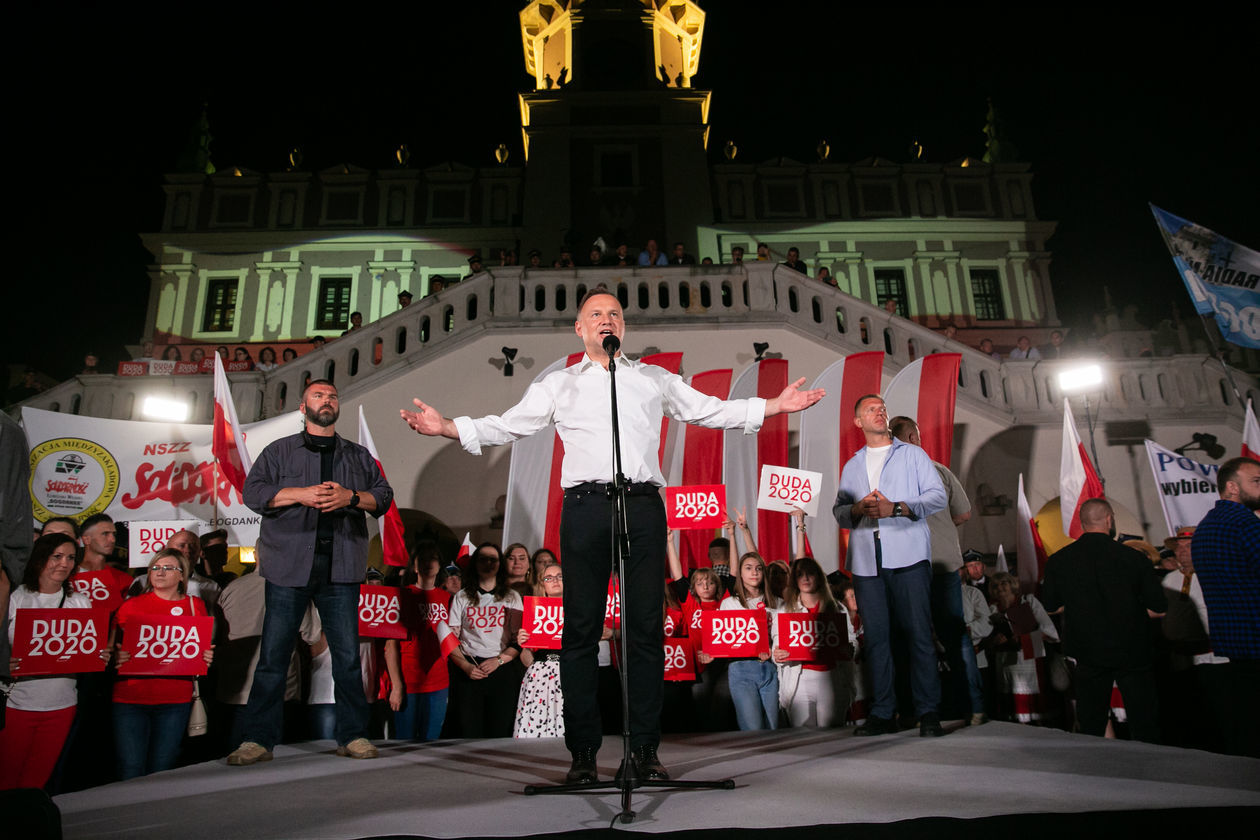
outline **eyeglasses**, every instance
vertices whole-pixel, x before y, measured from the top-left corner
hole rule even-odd
[[[560,582],[564,579],[562,575],[547,575],[542,578],[543,583],[556,582]]]
[[[151,572],[167,573],[168,572],[180,572],[180,567],[176,566],[156,565],[149,568]]]

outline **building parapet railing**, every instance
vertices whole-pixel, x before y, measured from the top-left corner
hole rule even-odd
[[[1062,413],[1062,396],[1057,385],[1057,373],[1082,359],[1000,362],[923,326],[780,265],[750,262],[740,266],[646,267],[597,267],[566,269],[495,268],[467,279],[270,371],[230,374],[239,417],[246,422],[291,409],[306,380],[332,378],[346,397],[424,361],[490,328],[570,328],[583,292],[602,284],[620,298],[630,324],[695,326],[772,321],[812,337],[841,355],[872,350],[885,351],[885,371],[891,375],[919,357],[938,352],[961,352],[958,398],[977,410],[1009,422],[1052,422]],[[1180,416],[1195,412],[1240,419],[1242,412],[1218,362],[1199,356],[1109,360],[1097,404],[1103,413],[1112,408],[1129,416]],[[189,422],[208,422],[212,416],[212,376],[125,377],[79,376],[26,401],[24,405],[96,416],[137,419],[145,394],[186,397],[193,407]],[[1260,387],[1252,376],[1232,372],[1245,396],[1260,397]]]

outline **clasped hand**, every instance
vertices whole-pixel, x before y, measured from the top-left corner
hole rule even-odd
[[[860,516],[877,519],[891,517],[894,509],[894,503],[876,489],[853,505],[853,511]]]

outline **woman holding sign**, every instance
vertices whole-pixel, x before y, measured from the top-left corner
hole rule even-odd
[[[777,669],[768,652],[756,656],[731,660],[727,672],[729,688],[740,730],[777,729],[779,714]],[[749,551],[740,558],[739,573],[735,581],[735,593],[722,601],[718,611],[743,610],[760,610],[765,612],[770,647],[774,647],[776,634],[775,617],[778,602],[765,586],[765,565],[760,555]],[[707,655],[702,653],[697,656],[698,661],[705,662]]]
[[[385,659],[391,683],[389,702],[394,714],[394,737],[400,740],[433,741],[440,737],[447,710],[450,682],[446,650],[439,635],[440,625],[448,621],[451,593],[435,585],[441,566],[441,558],[436,542],[424,540],[417,543],[412,555],[412,564],[403,578],[404,623],[408,629],[407,639],[387,639],[385,643]]]
[[[476,550],[469,567],[463,576],[463,587],[451,600],[449,625],[460,644],[450,655],[451,704],[457,711],[461,737],[508,737],[513,729],[521,677],[514,629],[509,628],[509,611],[519,617],[523,607],[521,596],[508,585],[506,569],[497,546],[484,542]]]
[[[564,737],[563,707],[558,650],[534,650],[526,647],[530,633],[523,628],[518,633],[518,643],[521,647],[520,660],[526,667],[520,690],[513,736],[517,738],[532,737]],[[563,578],[559,564],[551,564],[545,568],[534,591],[536,596],[559,599],[563,597]]]
[[[819,623],[811,622],[806,631],[786,637],[779,632],[780,645],[773,648],[773,658],[779,665],[779,696],[792,727],[832,727],[844,724],[853,693],[851,670],[838,668],[842,659],[852,660],[852,647],[849,640],[849,620],[833,597],[821,567],[812,557],[801,557],[794,562],[785,593],[782,615],[804,615],[819,618]],[[796,650],[809,649],[807,659],[796,658]]]
[[[16,652],[10,663],[11,674],[17,679],[8,700],[5,726],[0,731],[0,790],[19,788],[41,788],[48,782],[74,720],[77,703],[76,680],[73,675],[30,677],[21,677],[22,660]],[[7,628],[10,644],[14,641],[15,616],[21,609],[92,608],[89,596],[72,591],[69,580],[75,568],[77,545],[73,538],[61,533],[42,536],[36,541],[20,587],[11,592],[8,608]]]
[[[124,780],[168,769],[174,766],[190,716],[194,672],[205,673],[198,659],[208,666],[214,656],[209,634],[190,621],[147,621],[151,618],[204,619],[210,614],[204,601],[186,594],[191,568],[188,558],[175,549],[162,549],[150,560],[143,593],[124,602],[116,616],[121,639],[114,647],[120,674],[113,691],[114,730],[119,777]],[[163,676],[150,672],[168,670],[183,672],[175,676]]]

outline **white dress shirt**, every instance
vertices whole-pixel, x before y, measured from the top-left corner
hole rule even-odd
[[[554,422],[565,449],[560,484],[566,488],[592,481],[609,482],[614,478],[611,439],[611,414],[608,371],[586,355],[581,362],[550,374],[530,386],[519,403],[503,414],[474,419],[465,416],[454,418],[461,445],[471,454],[480,454],[483,446],[505,444],[537,432]],[[764,420],[766,400],[759,398],[724,401],[701,393],[687,385],[681,377],[658,366],[618,357],[616,369],[623,469],[628,480],[666,486],[659,464],[658,453],[663,416],[709,428],[730,429],[743,427],[745,434],[758,433]]]

